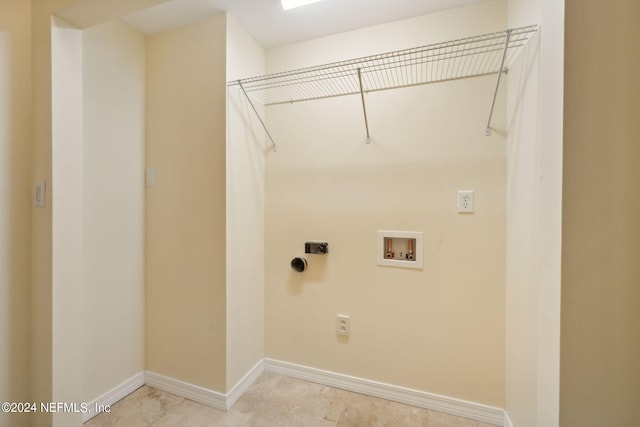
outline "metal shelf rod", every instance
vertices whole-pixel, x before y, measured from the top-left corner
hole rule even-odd
[[[490,136],[492,132],[491,127],[490,127],[495,105],[496,100],[501,79],[504,68],[505,61],[507,54],[508,49],[511,30],[507,30],[504,49],[497,78],[496,85],[491,106],[486,128],[485,133],[486,136]]]
[[[253,110],[256,116],[261,124],[272,144],[272,150],[276,152],[277,146],[266,126],[264,122],[258,113],[258,111],[249,97],[243,86],[241,81],[239,79],[238,84],[244,94],[246,98]]]
[[[362,80],[361,70],[359,67],[357,70],[358,74],[358,78],[360,86],[360,91],[361,97],[364,116],[365,124],[367,139],[367,143],[371,143],[371,139],[370,135],[367,115],[366,108],[364,93],[363,89]]]

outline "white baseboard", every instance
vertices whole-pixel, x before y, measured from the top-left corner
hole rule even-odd
[[[234,403],[239,399],[264,371],[264,361],[260,360],[256,365],[249,370],[231,389],[228,393],[222,393],[175,379],[149,371],[145,371],[144,376],[144,383],[149,386],[164,391],[222,410],[229,410]]]
[[[442,412],[502,427],[514,427],[508,415],[503,409],[426,392],[351,376],[276,360],[266,358],[257,362],[226,394],[148,371],[141,372],[120,384],[88,404],[88,412],[83,415],[83,423],[97,415],[105,405],[112,405],[145,384],[152,387],[222,410],[229,410],[264,371],[292,377],[328,386],[423,408]]]
[[[151,387],[188,399],[222,410],[227,410],[226,401],[226,395],[222,393],[182,381],[149,371],[145,371],[144,376],[145,384]]]
[[[262,359],[257,362],[255,366],[248,371],[231,389],[226,395],[226,410],[230,409],[236,402],[251,386],[262,374],[264,371],[264,359]]]
[[[104,411],[105,407],[111,406],[134,391],[141,387],[145,384],[145,377],[143,372],[141,372],[123,382],[92,401],[88,403],[88,411],[83,414],[83,422],[85,422]]]
[[[505,410],[504,419],[503,427],[514,427],[509,417],[507,412]]]
[[[264,364],[265,371],[292,377],[320,384],[397,402],[446,413],[498,426],[503,426],[505,413],[503,409],[426,392],[341,374],[270,359],[265,359]]]

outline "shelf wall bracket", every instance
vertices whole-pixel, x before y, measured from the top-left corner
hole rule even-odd
[[[268,137],[272,145],[272,151],[276,152],[277,146],[266,126],[259,114],[253,103],[247,93],[241,81],[242,80],[238,80],[238,84],[241,89],[259,121]]]
[[[361,97],[364,116],[365,125],[367,138],[366,141],[367,144],[370,144],[372,141],[370,134],[367,115],[365,99],[362,81],[361,68],[357,68],[357,72],[358,76],[359,86]]]
[[[492,133],[491,127],[491,123],[496,101],[497,96],[503,72],[505,72],[504,67],[505,61],[507,54],[511,34],[512,30],[507,30],[506,32],[505,43],[500,66],[497,75],[496,85],[491,106],[486,128],[485,133],[486,136],[490,136]]]

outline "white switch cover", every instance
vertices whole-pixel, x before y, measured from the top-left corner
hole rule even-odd
[[[46,181],[42,180],[35,181],[34,192],[34,206],[37,208],[44,208],[46,199]]]
[[[156,185],[156,169],[154,168],[147,168],[146,171],[146,185],[149,187],[155,187]]]
[[[474,213],[474,190],[459,190],[457,198],[457,207],[458,213]]]

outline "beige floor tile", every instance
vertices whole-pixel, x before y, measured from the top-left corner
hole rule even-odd
[[[183,398],[145,386],[143,386],[112,406],[109,413],[103,413],[98,415],[85,424],[86,427],[128,427],[133,425],[140,426],[147,426],[154,425],[154,423],[167,413],[178,407],[186,401]]]
[[[183,403],[177,406],[171,411],[166,413],[153,424],[154,427],[166,427],[181,426],[185,427],[208,426],[215,426],[220,425],[227,415],[225,411],[220,410],[185,399]]]
[[[427,410],[381,399],[377,399],[372,397],[351,393],[351,396],[344,402],[345,406],[344,412],[337,425],[340,427],[358,427],[362,426],[375,427],[393,427],[398,426],[429,427]]]
[[[142,387],[111,407],[111,411],[97,416],[85,423],[85,427],[211,427],[411,427],[495,427],[486,424],[437,412],[333,388],[276,374],[264,373],[238,401],[230,411],[222,411],[146,386]]]
[[[250,413],[261,419],[292,426],[313,426],[324,427],[335,426],[342,411],[342,407],[335,397],[335,389],[328,387],[291,378],[267,374],[260,378],[234,406],[233,410],[245,413]]]
[[[458,417],[448,414],[440,412],[434,411],[429,411],[429,422],[428,427],[495,427],[495,426],[472,420],[466,418]]]
[[[434,411],[429,411],[429,427],[457,427],[458,417],[443,413]]]

